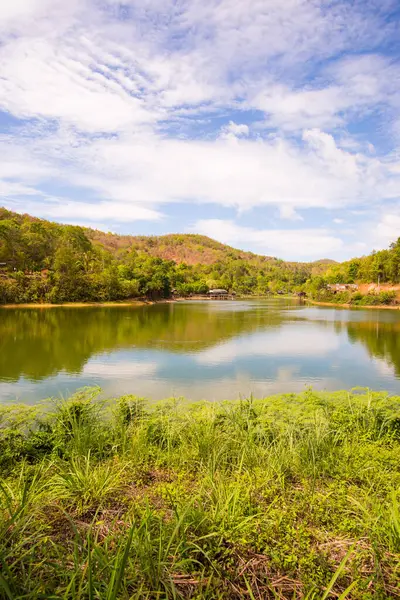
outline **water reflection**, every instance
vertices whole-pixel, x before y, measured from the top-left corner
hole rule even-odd
[[[360,385],[400,392],[400,315],[396,311],[340,310],[304,306],[293,302],[281,301],[217,302],[163,304],[139,308],[127,307],[94,308],[10,309],[0,311],[0,399],[20,398],[30,400],[70,392],[83,385],[100,384],[109,394],[134,393],[159,398],[172,394],[198,398],[220,399],[253,393],[259,395],[283,391],[296,391],[309,384],[318,388],[334,389]]]

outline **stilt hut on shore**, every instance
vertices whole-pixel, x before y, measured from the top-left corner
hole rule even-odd
[[[227,290],[223,289],[211,289],[213,290],[209,290],[208,295],[213,298],[221,299],[223,298],[227,298],[229,294]]]

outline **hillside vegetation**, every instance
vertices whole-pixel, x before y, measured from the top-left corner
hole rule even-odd
[[[325,600],[331,598],[358,600],[392,600],[400,598],[400,398],[367,391],[291,394],[241,402],[188,404],[170,400],[152,408],[136,397],[126,396],[101,404],[96,397],[100,390],[85,390],[51,407],[0,406],[0,598],[50,598],[54,600],[121,599],[276,600]]]
[[[224,260],[228,255],[243,260],[251,260],[272,261],[277,260],[270,257],[258,256],[249,252],[244,252],[223,244],[206,236],[197,234],[170,234],[159,236],[127,236],[101,232],[97,230],[84,229],[89,238],[96,243],[100,244],[114,255],[118,255],[120,251],[132,248],[139,252],[144,252],[165,260],[172,260],[178,264],[183,263],[190,265],[204,264],[211,265]]]
[[[369,256],[357,258],[338,264],[330,265],[322,276],[314,276],[307,283],[305,287],[309,296],[320,301],[351,304],[357,306],[391,305],[400,303],[400,237],[387,249],[372,252]],[[358,284],[358,289],[348,289],[338,292],[332,291],[329,286],[335,284]]]
[[[362,294],[347,291],[340,295],[331,293],[327,285],[334,283],[375,282],[400,282],[400,239],[385,250],[339,264],[326,259],[310,263],[289,262],[235,249],[204,236],[193,234],[173,234],[161,236],[123,236],[71,225],[62,225],[0,209],[0,263],[5,263],[0,268],[0,303],[48,302],[53,303],[121,300],[135,298],[168,298],[174,289],[179,295],[203,294],[213,288],[222,288],[241,295],[263,295],[276,292],[289,293],[305,291],[310,297],[325,301],[346,302],[363,305],[376,304],[390,304],[396,300],[396,293],[390,290]]]
[[[70,225],[61,225],[0,209],[0,262],[7,263],[1,268],[0,285],[0,303],[88,301],[103,301],[142,297],[155,298],[168,298],[174,288],[181,295],[205,293],[211,288],[219,287],[241,294],[263,294],[279,290],[289,291],[300,288],[314,274],[323,273],[330,264],[325,263],[292,263],[237,250],[200,235],[169,235],[157,237],[122,236]]]

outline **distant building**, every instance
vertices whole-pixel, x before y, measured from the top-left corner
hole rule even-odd
[[[338,283],[334,284],[328,284],[326,288],[334,293],[345,291],[354,291],[358,290],[358,285],[356,284],[344,284]]]
[[[228,295],[228,291],[223,289],[211,289],[213,290],[209,290],[208,294],[213,297],[221,297],[226,296]]]

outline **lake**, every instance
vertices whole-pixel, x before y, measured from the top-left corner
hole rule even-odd
[[[217,400],[238,398],[252,394],[257,397],[275,393],[302,391],[307,385],[319,389],[332,390],[364,386],[400,394],[400,311],[356,309],[352,310],[304,305],[298,300],[271,299],[265,300],[182,302],[141,306],[87,307],[78,308],[0,309],[0,401],[20,401],[31,403],[50,396],[66,396],[83,386],[101,386],[107,397],[130,393],[155,399],[181,395],[194,400],[202,399]]]

